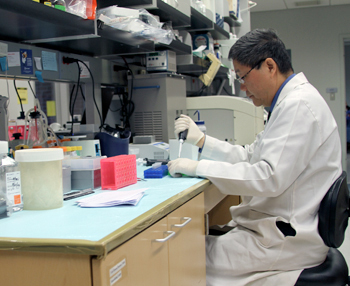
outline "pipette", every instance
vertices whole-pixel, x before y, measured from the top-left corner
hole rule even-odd
[[[183,130],[185,131],[180,132],[178,136],[179,136],[179,151],[178,158],[182,157],[181,156],[182,146],[187,137],[188,130]]]

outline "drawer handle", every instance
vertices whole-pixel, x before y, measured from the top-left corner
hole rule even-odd
[[[169,235],[162,239],[155,239],[156,242],[165,242],[171,238],[171,237],[175,235],[175,232],[173,231],[168,231],[164,232],[169,234]]]
[[[192,219],[189,217],[185,217],[181,218],[186,220],[184,223],[180,224],[175,224],[172,226],[176,227],[181,228],[188,224]]]

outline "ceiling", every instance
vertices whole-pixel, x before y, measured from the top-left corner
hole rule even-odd
[[[248,2],[255,2],[257,5],[250,10],[251,13],[257,12],[277,10],[295,9],[316,7],[325,6],[339,5],[350,4],[350,0],[254,0]],[[256,4],[251,3],[251,6]]]

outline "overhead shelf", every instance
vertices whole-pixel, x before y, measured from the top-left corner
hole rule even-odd
[[[97,57],[113,57],[124,54],[139,54],[161,49],[171,49],[180,54],[191,53],[191,47],[175,41],[169,45],[157,44],[142,37],[135,37],[131,33],[115,29],[106,25],[101,29],[97,27],[97,21],[90,20],[86,20],[70,13],[61,11],[30,0],[18,0],[14,1],[0,0],[0,35],[1,39],[20,43],[25,43],[69,53],[74,53]]]
[[[99,8],[103,8],[115,5],[117,4],[120,7],[128,7],[136,9],[141,8],[148,10],[151,14],[159,16],[161,22],[171,22],[173,28],[188,27],[191,25],[191,19],[190,15],[187,15],[174,7],[161,0],[117,0],[119,1],[113,0],[99,0],[98,3]]]
[[[191,27],[187,29],[190,32],[197,33],[210,32],[212,36],[215,40],[220,40],[229,39],[229,32],[228,32],[219,26],[207,17],[195,9],[196,8],[191,7]]]
[[[2,40],[5,40],[21,42],[36,40],[50,39],[57,38],[74,37],[83,35],[86,37],[96,37],[95,32],[94,22],[89,20],[85,20],[80,17],[31,1],[25,0],[18,0],[14,1],[0,0],[0,35]]]

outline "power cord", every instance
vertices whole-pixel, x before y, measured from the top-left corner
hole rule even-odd
[[[19,100],[21,108],[20,115],[20,116],[16,118],[18,119],[25,119],[25,113],[23,109],[22,99],[21,98],[18,92],[16,84],[16,79],[13,80],[15,90]]]
[[[78,59],[73,58],[69,57],[63,57],[62,60],[63,60],[63,64],[70,64],[75,62],[78,64],[79,68],[79,83],[80,81],[80,68],[79,63],[81,63],[86,67],[89,72],[91,78],[92,84],[93,100],[100,119],[100,128],[99,126],[100,131],[102,130],[103,122],[101,114],[96,102],[95,93],[95,86],[94,79],[92,73],[90,69],[86,64],[86,63]],[[78,88],[77,89],[78,91]],[[72,126],[73,128],[73,125]]]

